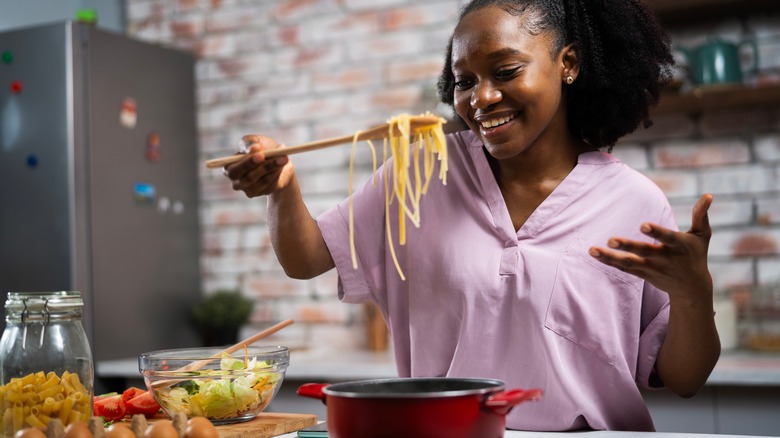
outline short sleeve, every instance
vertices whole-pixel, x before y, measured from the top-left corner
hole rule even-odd
[[[667,331],[669,316],[669,304],[668,299],[663,301],[659,310],[644,329],[641,334],[639,340],[636,381],[638,386],[644,389],[649,389],[658,388],[657,384],[651,384],[651,379],[655,372],[655,364],[661,347],[665,339]],[[648,283],[646,283],[645,292],[645,296],[652,295],[666,295],[666,293],[657,289]]]
[[[655,374],[655,366],[660,349],[666,337],[669,319],[669,299],[668,294],[645,281],[643,293],[642,312],[642,330],[639,341],[636,381],[641,388],[648,389],[658,389],[660,381]],[[661,226],[675,231],[679,230],[670,207],[667,202],[657,222]]]
[[[377,169],[376,182],[371,178],[359,189],[352,194],[352,204],[354,223],[355,254],[357,261],[357,268],[353,267],[349,221],[350,198],[345,199],[316,218],[317,222],[329,251],[335,263],[339,279],[339,299],[348,303],[361,303],[373,298],[377,290],[384,287],[385,269],[385,222],[384,181],[383,174],[385,165]]]

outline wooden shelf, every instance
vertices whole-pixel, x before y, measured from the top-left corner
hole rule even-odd
[[[722,86],[698,89],[686,94],[667,93],[662,96],[658,106],[652,110],[652,114],[697,114],[707,111],[725,109],[745,109],[761,107],[780,107],[780,84],[755,87],[733,86]],[[780,0],[644,0],[649,7],[654,10],[664,24],[670,27],[677,25],[686,26],[703,21],[751,14],[780,12]]]
[[[742,109],[766,107],[775,107],[780,108],[780,84],[757,87],[746,87],[738,86],[703,88],[687,94],[663,94],[658,105],[652,112],[653,115],[678,114],[696,114],[711,110],[732,109]]]
[[[780,11],[780,1],[776,0],[645,0],[646,4],[652,8],[666,25],[689,24],[691,20],[698,20],[732,16],[740,14],[763,12]]]

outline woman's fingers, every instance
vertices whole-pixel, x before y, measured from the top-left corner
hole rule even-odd
[[[652,223],[645,223],[641,225],[640,230],[643,234],[653,238],[662,244],[674,247],[679,244],[679,232],[664,228]]]
[[[713,196],[710,194],[704,194],[693,207],[692,216],[692,223],[688,233],[700,235],[707,237],[711,237],[711,229],[709,221],[708,211],[713,201]]]
[[[264,150],[280,147],[272,138],[260,135],[250,134],[242,137],[240,145],[240,152],[247,151],[251,149],[255,145],[259,147],[259,149]]]
[[[684,294],[700,285],[712,281],[706,266],[707,249],[711,233],[708,217],[708,210],[712,202],[712,194],[703,195],[693,208],[691,229],[687,232],[674,231],[649,223],[641,224],[640,231],[645,235],[655,240],[655,243],[644,242],[615,237],[608,239],[606,248],[592,247],[589,252],[591,256],[605,264],[645,279],[667,293]]]
[[[272,139],[261,135],[252,134],[243,136],[239,145],[239,153],[247,155],[236,162],[225,167],[223,172],[231,181],[233,190],[244,192],[249,198],[269,194],[284,186],[289,177],[282,177],[285,168],[289,161],[289,157],[281,156],[266,161],[264,152],[268,150],[282,147]]]
[[[646,258],[631,252],[622,249],[613,249],[596,247],[592,247],[589,251],[590,255],[603,263],[616,268],[636,275],[644,266],[646,262]]]

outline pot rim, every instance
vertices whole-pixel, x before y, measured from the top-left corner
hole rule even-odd
[[[321,391],[328,397],[361,398],[435,398],[456,397],[474,395],[490,394],[504,390],[505,383],[501,380],[493,379],[436,377],[428,378],[398,378],[376,379],[345,382],[326,385]],[[454,382],[480,383],[486,385],[481,388],[436,391],[416,392],[412,393],[406,392],[381,392],[373,393],[345,391],[340,390],[340,388],[358,385],[377,385],[386,383],[403,382],[443,382],[441,381]]]

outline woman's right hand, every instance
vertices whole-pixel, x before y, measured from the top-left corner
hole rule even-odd
[[[224,173],[231,181],[234,190],[244,192],[247,197],[251,198],[271,194],[288,186],[294,174],[293,166],[287,156],[282,156],[266,160],[263,152],[282,147],[271,138],[259,135],[247,135],[242,138],[242,145],[246,152],[246,157],[239,161],[225,167]]]

